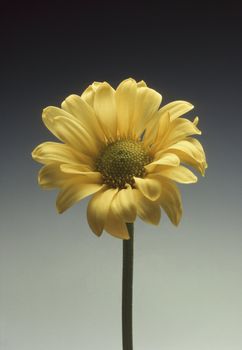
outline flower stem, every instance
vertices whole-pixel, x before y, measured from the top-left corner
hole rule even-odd
[[[123,240],[123,264],[122,287],[122,330],[123,350],[133,350],[132,327],[132,301],[133,279],[133,243],[134,227],[133,223],[126,223],[130,238],[129,240]]]

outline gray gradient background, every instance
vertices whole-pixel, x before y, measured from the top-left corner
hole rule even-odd
[[[44,191],[37,187],[37,173],[40,166],[32,161],[30,154],[33,148],[41,142],[54,139],[41,123],[41,110],[47,105],[58,105],[68,94],[81,92],[90,82],[107,80],[115,86],[123,79],[130,76],[144,81],[162,93],[164,104],[180,98],[190,101],[196,106],[193,116],[200,115],[201,140],[207,153],[209,166],[206,177],[194,185],[180,187],[183,195],[184,215],[179,228],[173,227],[164,214],[159,227],[147,225],[138,220],[135,225],[134,308],[134,350],[242,350],[242,252],[241,127],[241,22],[242,18],[238,3],[233,3],[208,6],[204,3],[196,9],[187,1],[182,6],[174,3],[161,8],[151,2],[144,5],[101,5],[94,1],[90,5],[80,6],[56,4],[55,9],[39,4],[32,8],[23,5],[1,9],[2,16],[1,25],[1,141],[0,264],[0,350],[121,350],[121,274],[122,242],[104,233],[100,239],[91,233],[86,220],[86,200],[62,215],[57,214],[55,208],[56,191]]]

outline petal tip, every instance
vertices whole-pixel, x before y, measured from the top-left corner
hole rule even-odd
[[[178,209],[178,211],[175,218],[173,219],[175,220],[172,220],[173,225],[177,227],[178,227],[181,221],[182,215],[182,209],[181,207],[179,211]]]
[[[89,225],[92,231],[98,239],[99,238],[100,238],[103,232],[103,230],[95,230]]]
[[[64,213],[65,209],[61,208],[56,202],[56,209],[58,214],[60,214]]]
[[[31,156],[35,161],[36,157],[36,147],[31,153]]]
[[[199,178],[195,176],[192,183],[197,183],[198,179]]]

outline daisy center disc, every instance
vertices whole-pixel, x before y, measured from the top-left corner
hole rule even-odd
[[[134,182],[133,177],[143,177],[145,174],[145,170],[144,166],[150,163],[151,159],[144,147],[142,142],[131,140],[119,140],[112,143],[108,144],[97,159],[96,164],[96,169],[102,174],[104,179],[104,183],[112,187],[117,188],[124,188],[127,183],[133,186]]]

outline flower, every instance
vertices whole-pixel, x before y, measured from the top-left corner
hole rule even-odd
[[[38,181],[40,186],[45,189],[59,188],[59,192],[56,204],[60,214],[87,196],[92,195],[87,208],[87,217],[89,225],[94,233],[100,236],[104,229],[113,236],[123,239],[129,239],[126,223],[133,223],[138,215],[145,222],[158,225],[161,215],[161,208],[165,211],[173,224],[178,225],[182,214],[181,196],[176,182],[186,184],[195,183],[198,179],[185,165],[192,166],[203,175],[207,166],[204,150],[199,141],[191,136],[202,134],[197,126],[198,122],[197,116],[192,122],[181,116],[193,109],[193,105],[184,101],[175,101],[168,104],[159,109],[162,98],[160,94],[147,86],[144,81],[137,82],[130,78],[121,82],[115,91],[107,82],[95,82],[91,85],[80,95],[71,95],[65,99],[60,108],[49,106],[43,110],[43,121],[45,125],[61,142],[45,142],[36,147],[32,153],[33,159],[45,165],[39,171]]]

